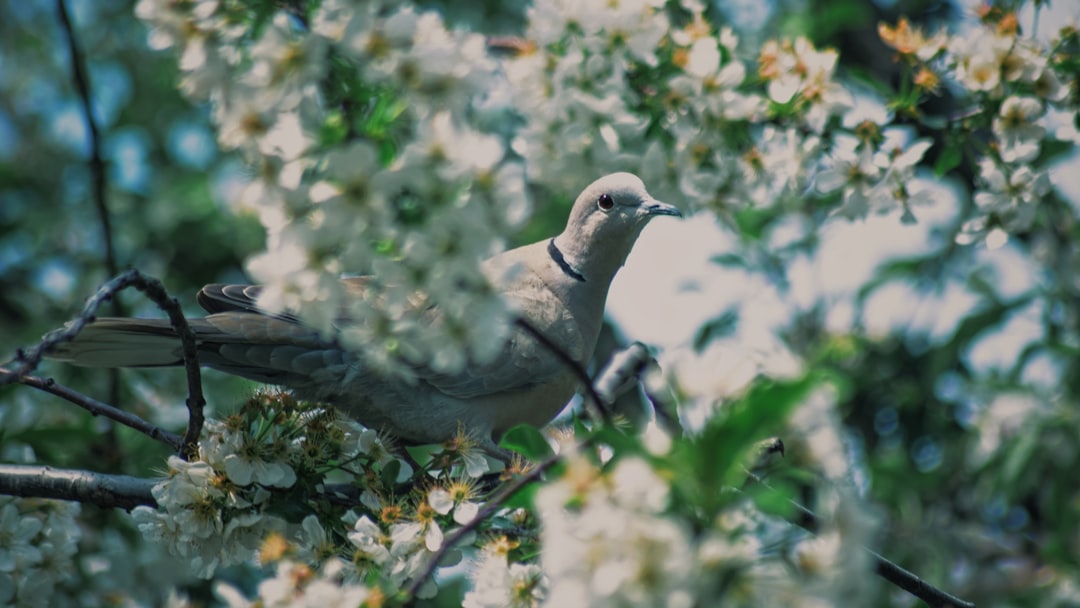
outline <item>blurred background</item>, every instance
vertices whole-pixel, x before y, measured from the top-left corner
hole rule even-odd
[[[976,168],[962,163],[944,179],[924,174],[943,193],[933,205],[916,209],[917,224],[903,225],[893,216],[850,223],[809,209],[745,209],[719,221],[712,213],[650,225],[613,286],[608,312],[617,335],[656,346],[661,365],[687,394],[734,395],[758,374],[782,376],[817,367],[839,371],[853,384],[840,406],[863,495],[883,509],[889,558],[979,605],[1080,605],[1080,599],[1046,595],[1080,571],[1080,492],[1075,472],[1080,466],[1080,391],[1076,217],[1080,180],[1075,155],[1061,155],[1050,174],[1055,190],[1044,208],[1050,219],[1000,242],[957,243],[966,209],[970,208]],[[244,257],[262,249],[263,231],[255,218],[232,209],[243,164],[218,151],[206,108],[186,101],[176,89],[176,58],[153,50],[129,0],[76,0],[68,3],[89,84],[105,175],[105,194],[117,269],[133,267],[160,280],[195,315],[194,293],[206,282],[244,282]],[[100,210],[95,204],[91,138],[72,72],[69,43],[54,2],[2,2],[0,25],[0,360],[76,316],[85,298],[110,277]],[[963,28],[976,5],[936,0],[717,2],[714,9],[750,49],[777,35],[803,35],[840,51],[841,71],[895,84],[900,66],[878,36],[877,25],[905,15],[923,28]],[[16,385],[0,387],[0,461],[92,468],[97,471],[147,475],[165,455],[164,449],[127,429],[117,429],[47,395]],[[79,370],[46,363],[37,372],[173,429],[183,426],[184,377],[181,372]],[[141,543],[133,530],[128,536],[111,531],[85,534],[83,573],[110,571]],[[513,34],[523,23],[522,13],[491,0],[450,16],[492,32]],[[560,230],[570,201],[537,197],[533,222],[516,237],[526,243]],[[1021,26],[1048,34],[1077,17],[1069,2],[1055,2],[1036,21],[1029,7],[1019,14]],[[250,389],[244,382],[206,373],[210,407],[225,407]],[[99,580],[102,590],[126,577],[169,582],[170,572],[147,565]],[[153,317],[161,313],[138,293],[124,293],[115,313]],[[946,90],[935,102],[941,115],[963,112]],[[84,507],[89,522],[115,516]],[[932,168],[942,147],[934,146],[923,163]],[[881,598],[892,605],[915,605],[911,599]],[[694,201],[667,201],[692,210]],[[690,429],[699,413],[685,411]]]

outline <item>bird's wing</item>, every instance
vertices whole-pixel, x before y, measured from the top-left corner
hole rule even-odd
[[[512,326],[509,337],[498,355],[486,363],[469,362],[461,372],[454,374],[435,373],[423,367],[418,368],[417,375],[424,381],[443,393],[456,398],[469,399],[496,393],[526,389],[543,384],[557,376],[569,372],[567,364],[549,348],[520,327]],[[585,357],[585,339],[580,328],[563,303],[546,286],[506,291],[503,295],[519,314],[567,355],[580,363]]]
[[[256,303],[263,289],[262,285],[212,284],[204,287],[198,295],[198,303],[211,314],[199,322],[200,358],[205,365],[257,381],[299,387],[310,384],[319,369],[347,364],[349,357],[336,341],[303,324],[295,314],[289,311],[271,315],[260,309]],[[343,280],[347,289],[362,289],[365,282],[363,278]]]
[[[536,386],[567,370],[566,364],[548,348],[522,329],[514,326],[498,357],[484,363],[469,362],[461,372],[450,374],[437,372],[422,364],[411,364],[417,378],[448,396],[465,399]],[[247,336],[238,342],[261,346],[275,343],[326,352],[336,349],[334,343],[320,339],[316,333],[303,327],[299,319],[288,311],[271,316],[261,312],[256,303],[262,288],[258,285],[231,285],[216,284],[203,287],[198,296],[199,304],[212,314],[209,318],[222,333]],[[547,287],[537,280],[519,281],[502,290],[507,303],[565,353],[580,363],[585,357],[584,335],[565,306]],[[369,276],[342,279],[347,292],[359,293],[368,288]],[[246,363],[254,358],[263,359],[262,349],[252,349],[241,356],[239,352],[222,353]],[[431,323],[441,323],[441,312],[429,307],[425,319]],[[340,326],[351,322],[344,309],[336,322]]]
[[[218,284],[211,284],[203,287],[197,295],[197,301],[206,311],[212,314],[227,312],[252,312],[261,313],[256,304],[262,289],[262,285]]]
[[[212,314],[227,312],[247,312],[260,314],[300,324],[299,318],[290,310],[271,315],[260,309],[257,303],[263,289],[263,285],[237,284],[211,284],[203,287],[197,295],[197,301],[206,311]],[[360,294],[369,287],[370,277],[360,276],[341,279],[342,284],[348,294]],[[343,310],[338,315],[339,324],[350,322],[347,311]]]

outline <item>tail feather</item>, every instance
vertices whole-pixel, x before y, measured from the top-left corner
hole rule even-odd
[[[227,312],[187,320],[196,335],[199,364],[262,383],[284,385],[296,388],[310,385],[318,370],[345,363],[346,353],[333,343],[321,339],[318,333],[285,319],[246,312]],[[58,344],[46,354],[47,358],[86,367],[158,367],[183,365],[182,344],[168,320],[159,319],[101,318],[88,325],[71,341]]]
[[[96,367],[146,367],[182,365],[183,359],[180,340],[167,320],[118,318],[99,318],[84,328],[73,341],[61,343],[50,350],[46,357],[56,360],[65,361],[79,366]],[[194,327],[197,333],[200,328]]]

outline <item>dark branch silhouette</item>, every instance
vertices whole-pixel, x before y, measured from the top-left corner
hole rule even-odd
[[[428,562],[423,570],[412,582],[406,592],[409,599],[415,598],[421,587],[433,574],[439,563],[451,549],[455,547],[466,537],[473,533],[480,524],[500,510],[507,501],[529,484],[538,481],[543,474],[560,460],[561,456],[556,454],[535,465],[525,473],[501,486],[499,490],[485,502],[483,506],[472,520],[445,537],[444,541]]]
[[[201,382],[201,374],[197,358],[195,335],[183,314],[176,299],[169,296],[160,281],[131,269],[106,282],[87,302],[79,316],[64,327],[50,332],[35,346],[27,351],[19,350],[10,370],[0,374],[0,385],[18,382],[37,367],[49,349],[60,343],[73,340],[85,326],[93,322],[99,307],[105,302],[112,300],[116,293],[128,287],[133,287],[143,293],[167,313],[173,328],[181,341],[189,393],[186,403],[189,413],[189,424],[180,448],[181,456],[188,458],[195,454],[198,440],[204,423],[203,410],[205,403]]]
[[[101,507],[130,509],[140,505],[157,506],[149,490],[160,480],[24,465],[0,465],[0,494],[24,497],[50,498],[90,503]],[[544,473],[562,459],[556,454],[536,464],[524,474],[503,485],[487,500],[474,519],[448,535],[417,578],[405,592],[412,598],[432,575],[445,555],[499,510],[511,498],[529,484],[538,481]],[[56,394],[95,413],[105,415],[172,445],[181,439],[131,415],[78,394],[52,381],[0,368],[0,383],[17,382]],[[892,584],[923,600],[932,608],[975,608],[974,604],[956,597],[932,585],[874,551],[867,549],[874,560],[875,573]],[[584,372],[588,392],[598,404],[608,404],[626,389],[628,377],[644,369],[640,345],[632,344],[618,364],[609,365],[593,383]],[[19,354],[22,361],[37,361],[49,345],[73,338],[92,317],[95,301],[125,286],[123,280],[133,274],[146,281],[137,271],[130,271],[103,287],[87,306],[87,311],[67,328],[50,333],[30,355]],[[813,533],[821,528],[821,519],[814,513],[795,501],[790,501],[794,511],[791,522]],[[764,484],[756,475],[749,473],[751,481]],[[327,487],[327,494],[332,495],[340,490]],[[190,331],[184,319],[184,329]],[[38,350],[36,360],[31,356]],[[586,439],[583,448],[592,440]]]
[[[606,411],[608,407],[627,387],[627,378],[636,374],[644,367],[641,362],[642,350],[646,359],[648,354],[643,344],[635,343],[614,355],[595,381],[575,362],[526,321],[519,318],[515,322],[556,353],[561,353],[561,358],[579,372],[588,393],[602,411]],[[440,562],[446,554],[479,526],[482,522],[496,513],[511,498],[529,484],[539,480],[541,476],[562,458],[556,454],[536,464],[524,474],[506,483],[490,497],[472,520],[447,536],[419,576],[414,579],[407,590],[408,598],[414,598],[427,579],[431,577]],[[587,447],[592,439],[585,439],[581,447]]]
[[[93,199],[98,213],[104,246],[106,270],[109,276],[114,276],[120,273],[115,251],[110,217],[106,199],[106,173],[101,148],[101,136],[93,114],[89,80],[82,60],[82,56],[71,20],[64,0],[57,0],[56,4],[60,23],[67,36],[69,57],[75,89],[80,101],[89,133],[89,159],[92,182]],[[123,314],[118,309],[114,309],[114,314]]]
[[[60,470],[45,466],[0,464],[0,494],[12,496],[57,499],[93,504],[103,508],[118,508],[129,510],[142,505],[156,507],[157,503],[151,493],[151,488],[161,480],[147,479],[123,475],[114,475],[77,470]]]
[[[874,551],[867,549],[874,561],[874,572],[890,583],[924,601],[932,608],[975,608],[975,604],[957,597],[928,583],[916,575]],[[788,520],[792,523],[812,533],[816,534],[821,529],[822,519],[812,511],[794,500],[788,500],[794,511]],[[769,487],[765,482],[752,473],[748,476],[754,482]]]
[[[17,382],[55,395],[83,408],[95,416],[100,415],[136,430],[158,441],[165,443],[175,450],[179,450],[182,445],[182,440],[180,436],[165,430],[131,413],[94,399],[56,382],[51,378],[25,375],[17,378]],[[0,367],[0,374],[10,374],[9,370]]]
[[[93,113],[89,77],[85,67],[73,24],[67,9],[65,0],[57,0],[57,11],[60,23],[68,42],[68,52],[75,89],[80,101],[88,131],[89,163],[92,184],[93,200],[98,215],[104,248],[106,272],[107,276],[116,276],[120,271],[116,255],[110,216],[106,197],[107,179],[102,153],[101,135]],[[118,370],[109,370],[108,399],[113,403],[120,403],[120,378]],[[126,313],[118,300],[114,300],[111,305],[111,315],[122,316]]]
[[[513,322],[551,352],[572,371],[584,387],[591,404],[596,408],[600,419],[606,424],[610,424],[612,420],[610,408],[597,392],[590,377],[584,367],[528,321],[522,317],[515,317]]]

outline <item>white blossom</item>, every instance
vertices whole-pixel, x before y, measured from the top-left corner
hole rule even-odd
[[[528,206],[516,201],[511,206],[486,194],[493,191],[521,198],[524,173],[504,171],[505,143],[474,126],[472,108],[493,80],[496,68],[482,35],[448,28],[438,13],[402,6],[336,1],[321,2],[307,31],[285,12],[275,14],[252,45],[232,34],[228,6],[141,1],[137,14],[162,33],[163,46],[179,47],[184,78],[198,84],[186,88],[187,94],[211,101],[222,147],[241,149],[257,169],[243,197],[268,229],[267,252],[252,259],[248,270],[266,286],[259,304],[276,313],[286,309],[363,354],[373,369],[408,374],[410,364],[424,363],[439,371],[454,372],[469,360],[491,358],[505,337],[505,313],[480,272],[480,262],[502,247],[502,233],[524,221]],[[330,49],[353,62],[359,82],[384,89],[394,109],[392,127],[403,143],[390,164],[365,135],[337,144],[313,146],[328,117],[319,92]],[[349,273],[379,273],[391,288],[353,302],[344,321],[340,315],[345,291],[336,278]],[[226,472],[240,481],[290,485],[289,469],[231,457]],[[419,319],[429,304],[438,306],[447,322],[431,325]],[[477,325],[491,330],[461,333],[456,327]],[[408,306],[409,298],[424,293],[424,306]],[[409,208],[414,222],[401,222],[403,208]]]
[[[249,485],[253,483],[270,486],[285,488],[291,487],[296,481],[296,474],[291,466],[283,462],[272,460],[267,460],[260,456],[250,454],[245,452],[227,455],[223,463],[224,471],[230,480],[242,486]]]
[[[42,557],[41,550],[30,542],[43,529],[43,521],[33,516],[22,516],[14,503],[9,502],[0,509],[0,572],[11,572],[41,563]]]
[[[226,583],[217,583],[214,588],[214,594],[230,608],[250,608],[254,606],[269,608],[352,608],[360,605],[370,597],[371,590],[364,585],[343,581],[339,567],[333,564],[315,571],[305,564],[289,560],[283,560],[277,563],[274,576],[263,580],[258,586],[256,599],[252,601],[247,599],[240,590]]]
[[[802,197],[806,189],[823,152],[820,138],[814,135],[804,136],[793,127],[781,129],[768,124],[755,135],[755,147],[738,158],[738,185],[744,192],[742,199],[756,206],[768,206],[778,202]]]
[[[873,199],[874,187],[877,183],[883,170],[874,162],[873,149],[865,145],[861,145],[852,138],[838,138],[834,143],[834,147],[824,163],[824,168],[816,175],[816,186],[821,193],[828,193],[841,190],[843,203],[839,212],[849,219],[864,218],[869,213]]]
[[[1005,163],[1027,163],[1033,161],[1038,155],[1041,141],[1045,133],[1045,127],[1038,122],[1044,113],[1043,104],[1037,99],[1031,97],[1011,96],[1003,101],[999,112],[993,122],[993,131],[1000,144],[999,153]]]
[[[979,178],[981,187],[974,195],[975,204],[982,212],[998,214],[1003,219],[1007,230],[1025,229],[1033,221],[1038,203],[1050,190],[1050,182],[1048,174],[1025,165],[1013,167],[1000,165],[992,159],[986,158],[979,162],[980,171]]]
[[[390,540],[389,535],[385,534],[379,526],[366,516],[361,516],[354,525],[354,531],[349,533],[348,537],[351,543],[371,562],[379,567],[387,566],[391,560],[391,556],[388,546]]]
[[[951,39],[948,45],[948,52],[955,60],[955,75],[960,84],[970,91],[983,92],[993,91],[999,87],[1001,75],[1001,59],[1008,50],[1009,42],[1006,38],[996,36],[990,29],[973,29],[965,35],[957,36]]]
[[[690,534],[679,522],[662,516],[662,509],[666,507],[668,486],[644,462],[631,458],[619,461],[610,479],[605,479],[581,456],[573,455],[563,478],[541,488],[535,502],[543,525],[541,562],[551,583],[546,606],[603,606],[638,605],[689,606],[693,600],[694,569]],[[569,501],[576,506],[572,509],[567,508]]]
[[[531,608],[541,605],[545,596],[546,578],[541,568],[535,564],[509,563],[506,555],[502,553],[484,551],[482,558],[470,574],[472,588],[465,596],[462,604],[464,608]]]
[[[75,518],[79,512],[78,504],[35,499],[13,499],[0,496],[0,604],[19,606],[46,606],[52,603],[57,591],[57,585],[73,577],[76,571],[73,559],[78,550],[77,543],[83,534]]]

